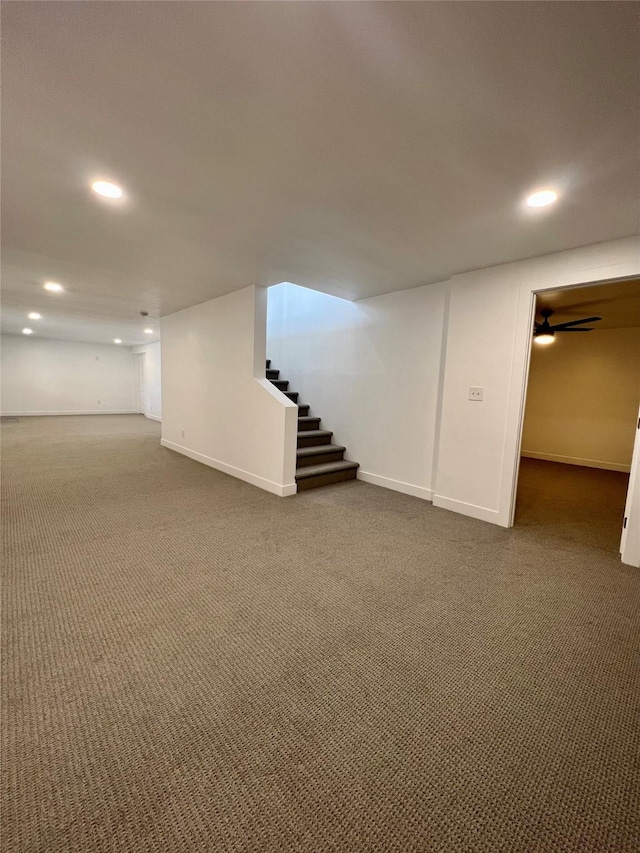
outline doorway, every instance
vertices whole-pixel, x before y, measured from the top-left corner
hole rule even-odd
[[[607,550],[618,551],[629,492],[629,478],[635,442],[640,389],[640,281],[632,280],[544,291],[536,294],[536,331],[532,345],[523,422],[515,516],[516,526],[544,528],[549,535]]]

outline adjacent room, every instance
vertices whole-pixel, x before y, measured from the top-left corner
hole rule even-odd
[[[2,663],[1,842],[5,853],[634,853],[640,850],[640,315],[640,66],[638,2],[119,2],[7,0],[2,4],[2,308],[1,329]]]
[[[604,548],[618,547],[623,529],[640,399],[640,281],[634,280],[543,292],[536,301],[537,330],[533,340],[526,398],[515,524],[532,524]]]

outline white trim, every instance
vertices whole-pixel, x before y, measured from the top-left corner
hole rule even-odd
[[[640,568],[640,408],[636,427],[629,483],[624,513],[624,524],[621,537],[620,550],[622,563]]]
[[[65,416],[88,415],[142,414],[136,410],[79,410],[75,411],[47,411],[13,412],[2,412],[1,417],[19,417],[42,416]]]
[[[208,466],[242,480],[260,488],[282,497],[293,495],[297,492],[297,486],[295,482],[283,485],[274,482],[236,467],[212,458],[165,439],[161,439],[161,445],[169,449],[191,458]]]
[[[505,527],[509,526],[505,519],[501,519],[499,511],[456,500],[435,494],[433,497],[433,506],[449,510],[464,515],[494,524]]]
[[[151,414],[145,412],[144,415],[146,418],[159,422],[161,422],[161,417]]]
[[[433,490],[367,472],[359,468],[357,471],[357,479],[379,486],[423,499],[429,501],[433,501]]]
[[[602,469],[627,473],[631,471],[629,464],[573,457],[522,450],[521,456],[529,458],[553,462]]]
[[[431,500],[437,484],[439,465],[440,437],[442,421],[447,353],[448,336],[451,300],[451,283],[447,284],[443,314],[443,321],[440,351],[440,362],[437,389],[436,406],[434,426],[434,442],[432,458],[432,472],[431,477],[433,486]]]

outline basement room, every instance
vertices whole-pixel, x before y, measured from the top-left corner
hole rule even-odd
[[[1,835],[3,853],[636,853],[640,848],[640,137],[639,2],[301,2],[5,0],[2,6],[1,275],[2,718]]]

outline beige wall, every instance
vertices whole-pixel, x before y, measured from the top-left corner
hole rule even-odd
[[[533,345],[526,404],[522,449],[522,455],[555,461],[623,471],[629,471],[633,446],[635,422],[640,398],[640,327],[592,331],[587,334],[557,334],[555,342],[548,346]]]

